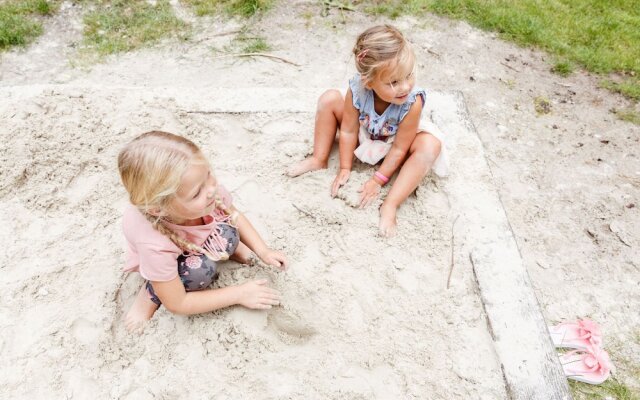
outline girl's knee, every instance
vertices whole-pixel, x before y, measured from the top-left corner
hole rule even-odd
[[[441,150],[441,142],[431,134],[425,133],[420,133],[416,138],[414,142],[412,154],[425,164],[426,167],[431,167],[440,154]]]
[[[344,100],[339,90],[331,89],[326,91],[319,97],[317,107],[318,111],[327,110],[333,110],[343,104]]]

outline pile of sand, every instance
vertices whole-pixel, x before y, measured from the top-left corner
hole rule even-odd
[[[400,210],[401,235],[389,241],[376,236],[377,210],[352,208],[361,179],[371,172],[360,166],[338,200],[328,195],[335,171],[335,155],[330,169],[292,179],[282,175],[286,166],[306,153],[313,119],[311,114],[280,114],[202,115],[182,113],[171,98],[140,99],[136,93],[115,95],[108,91],[63,89],[5,99],[0,106],[1,131],[12,132],[2,141],[3,169],[1,193],[4,247],[2,305],[3,341],[0,356],[11,367],[2,374],[0,383],[10,396],[151,398],[202,397],[239,398],[423,398],[427,392],[434,398],[500,398],[504,387],[470,274],[458,272],[450,289],[446,290],[450,249],[450,219],[446,197],[434,182],[427,180]],[[219,179],[231,190],[238,208],[242,209],[272,246],[286,252],[292,264],[285,274],[266,268],[226,263],[215,287],[237,284],[258,277],[268,277],[284,297],[282,306],[266,312],[234,307],[193,317],[175,316],[160,308],[141,337],[126,333],[120,319],[143,281],[137,274],[122,274],[123,250],[120,217],[127,198],[118,178],[115,162],[118,149],[135,135],[148,129],[162,129],[190,136],[210,156]]]

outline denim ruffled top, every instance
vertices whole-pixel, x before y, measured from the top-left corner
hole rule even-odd
[[[388,141],[393,136],[397,133],[399,124],[406,115],[415,101],[418,95],[422,97],[424,107],[426,93],[422,88],[414,87],[410,94],[406,102],[400,105],[391,103],[384,112],[379,116],[375,110],[374,103],[374,94],[372,90],[364,87],[360,74],[356,74],[348,83],[352,92],[353,106],[359,110],[359,120],[361,127],[366,129],[371,139],[376,140]]]

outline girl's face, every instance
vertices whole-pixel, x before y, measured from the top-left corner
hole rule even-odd
[[[402,66],[397,65],[393,68],[389,67],[379,72],[373,80],[365,85],[374,91],[379,98],[388,103],[400,105],[406,102],[415,84],[415,75],[413,65],[409,66]]]
[[[191,164],[182,177],[180,186],[177,191],[175,198],[170,202],[168,212],[171,222],[181,225],[200,224],[202,217],[211,213],[215,207],[215,195],[217,191],[217,181],[211,171],[209,164]]]

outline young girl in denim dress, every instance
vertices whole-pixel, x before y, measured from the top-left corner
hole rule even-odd
[[[340,168],[331,188],[331,194],[335,197],[340,189],[349,179],[354,154],[360,161],[373,165],[382,161],[371,177],[361,188],[360,207],[366,207],[378,197],[381,187],[389,183],[393,174],[398,174],[381,206],[379,226],[380,234],[387,237],[395,235],[397,223],[396,218],[397,209],[416,188],[431,169],[439,176],[447,175],[448,163],[443,134],[422,111],[428,96],[424,90],[415,86],[415,56],[411,45],[397,28],[387,25],[371,27],[360,34],[353,50],[358,73],[351,79],[345,97],[337,90],[328,90],[319,99],[315,122],[313,155],[290,168],[287,172],[292,176],[327,167],[328,158],[336,135],[336,130],[340,128],[339,143]]]
[[[118,156],[118,167],[122,181],[129,195],[130,203],[124,212],[123,229],[127,244],[125,272],[138,272],[146,280],[124,320],[128,331],[140,330],[162,304],[171,312],[185,315],[202,313],[237,304],[254,309],[268,309],[279,303],[280,294],[268,286],[267,281],[263,279],[217,289],[210,289],[210,285],[216,279],[218,264],[230,258],[245,264],[249,262],[253,251],[264,263],[285,269],[286,257],[280,252],[269,248],[246,217],[234,208],[230,194],[216,179],[208,162],[198,147],[186,138],[166,132],[154,131],[142,134],[125,146]]]

